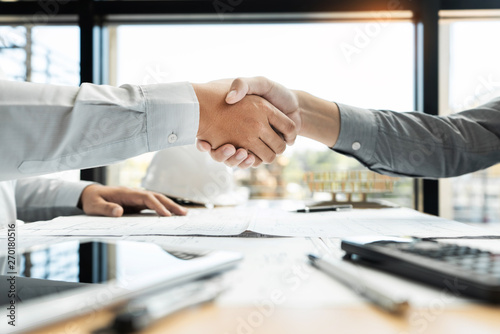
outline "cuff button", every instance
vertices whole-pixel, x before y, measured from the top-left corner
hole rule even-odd
[[[360,149],[361,148],[361,144],[358,142],[354,142],[352,145],[352,149],[356,151]]]
[[[176,142],[178,138],[176,134],[173,133],[169,135],[168,138],[168,142],[172,144],[172,143]]]

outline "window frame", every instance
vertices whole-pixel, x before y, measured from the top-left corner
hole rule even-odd
[[[98,84],[107,84],[107,63],[105,29],[108,22],[133,23],[203,23],[219,21],[220,24],[239,22],[281,22],[356,21],[373,20],[373,11],[411,11],[415,29],[415,110],[434,115],[439,115],[439,11],[500,9],[500,3],[496,0],[428,0],[414,1],[392,0],[362,0],[342,1],[310,0],[306,2],[299,0],[278,1],[262,0],[245,1],[241,0],[225,0],[121,1],[75,0],[60,2],[56,0],[46,2],[32,1],[4,2],[0,0],[0,22],[27,24],[37,19],[43,24],[59,22],[78,24],[80,28],[80,46],[81,82],[90,82]],[[426,213],[439,215],[439,180],[423,180],[419,179],[414,181],[415,208]],[[106,177],[106,169],[101,167],[81,170],[81,179],[105,183]]]

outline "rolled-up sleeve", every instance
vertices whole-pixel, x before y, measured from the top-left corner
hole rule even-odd
[[[340,105],[341,128],[338,141],[332,149],[355,158],[371,170],[388,175],[436,178],[457,176],[489,167],[500,162],[500,98],[478,107],[448,116],[436,116],[415,112],[397,112],[385,110],[372,110]]]
[[[0,139],[2,143],[0,150],[0,180],[5,180],[66,170],[102,166],[126,159],[140,154],[179,145],[194,143],[199,121],[199,105],[194,91],[190,83],[173,83],[141,86],[127,85],[116,87],[88,84],[83,84],[79,87],[70,87],[6,81],[0,81],[0,110],[1,124]]]

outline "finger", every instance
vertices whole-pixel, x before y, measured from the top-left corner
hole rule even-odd
[[[229,104],[233,104],[240,101],[246,95],[252,94],[261,96],[268,99],[268,95],[276,84],[272,81],[264,77],[253,77],[251,78],[238,78],[234,80],[231,86],[230,91],[226,97],[226,102]]]
[[[171,213],[153,193],[147,193],[147,194],[143,196],[143,203],[146,208],[154,210],[155,212],[161,216],[169,216],[173,215]]]
[[[247,151],[245,149],[239,148],[234,155],[229,158],[225,161],[225,164],[230,167],[233,167],[239,165],[246,159],[247,159],[248,155]]]
[[[97,197],[92,203],[89,208],[85,208],[85,213],[91,215],[99,215],[111,217],[119,217],[123,215],[124,211],[123,207],[118,204],[106,201],[103,197]]]
[[[296,125],[291,119],[276,108],[272,106],[272,107],[268,115],[268,120],[270,125],[279,133],[283,135],[283,138],[288,145],[292,145],[295,141],[297,134]]]
[[[255,163],[256,159],[255,155],[249,153],[247,158],[241,162],[238,166],[241,169],[246,169],[250,167]]]
[[[272,128],[268,128],[270,129],[265,129],[261,135],[260,138],[274,153],[279,154],[283,153],[285,151],[286,147],[286,143],[284,142],[282,137],[275,132]]]
[[[261,139],[253,143],[252,148],[252,153],[256,155],[255,156],[260,158],[264,163],[268,164],[273,162],[276,156],[276,153],[267,146],[265,142]]]
[[[253,167],[255,168],[261,165],[263,162],[259,157],[255,156],[254,155],[255,159],[255,160],[252,166]]]
[[[177,215],[186,215],[188,211],[187,209],[176,203],[169,198],[162,194],[156,193],[154,193],[155,197],[163,204],[163,206],[172,212]]]
[[[248,93],[249,91],[249,87],[247,82],[248,78],[236,78],[232,83],[229,91],[227,95],[226,96],[226,102],[229,104],[233,104],[238,102],[244,98]]]
[[[196,142],[196,146],[199,151],[204,152],[209,152],[211,149],[211,145],[207,142],[202,140],[198,140],[197,138]]]
[[[210,154],[212,158],[216,161],[220,162],[224,162],[229,158],[233,156],[236,152],[236,148],[233,145],[229,144],[225,144],[214,150],[210,150]]]
[[[274,105],[275,101],[280,103],[276,105],[284,105],[282,98],[289,95],[283,93],[287,92],[286,88],[275,84],[271,81],[263,77],[256,77],[254,78],[238,78],[234,80],[231,86],[230,91],[226,97],[226,102],[230,104],[238,102],[248,94],[253,94],[261,96],[269,101],[269,105],[272,110],[268,115],[269,123],[282,134],[286,143],[292,145],[296,139],[297,133],[296,125],[293,121]],[[272,91],[275,86],[278,93],[273,95]]]

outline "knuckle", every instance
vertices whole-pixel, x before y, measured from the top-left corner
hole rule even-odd
[[[274,162],[274,161],[276,157],[276,155],[274,154],[269,154],[267,155],[262,159],[264,163],[269,164],[273,162]]]
[[[255,118],[247,118],[247,119],[244,123],[246,132],[250,134],[251,133],[256,133],[260,134],[263,130],[264,129],[264,125],[258,120]]]
[[[265,131],[267,127],[262,123],[256,120],[254,122],[254,126],[256,130],[259,134],[264,132]]]
[[[234,78],[233,85],[234,86],[239,86],[243,84],[243,78],[239,77],[235,79]]]
[[[269,90],[269,86],[271,85],[271,79],[270,81],[267,77],[263,76],[257,76],[256,78],[260,83],[265,85],[265,89],[268,90]]]
[[[224,160],[222,154],[217,151],[213,151],[215,152],[210,152],[210,157],[211,155],[212,159],[218,162],[223,162]]]
[[[279,154],[282,154],[286,149],[286,145],[283,141],[278,148],[278,152],[275,153]]]
[[[288,120],[285,124],[285,131],[288,133],[295,133],[296,131],[296,124],[292,120]]]

